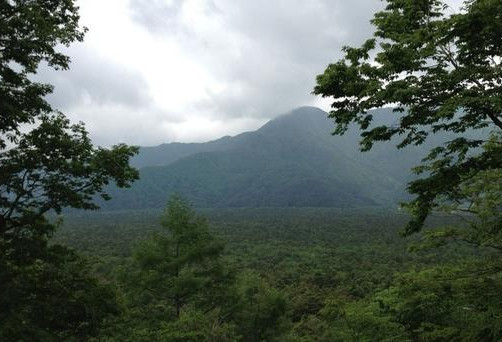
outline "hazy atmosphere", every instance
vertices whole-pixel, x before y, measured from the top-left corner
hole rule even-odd
[[[344,45],[356,45],[372,34],[370,20],[374,12],[383,6],[380,0],[320,0],[293,2],[289,1],[171,0],[112,0],[108,1],[87,0],[79,2],[82,24],[89,29],[83,43],[73,44],[66,53],[72,57],[71,69],[65,72],[42,69],[37,77],[55,86],[50,102],[74,120],[84,121],[96,144],[110,145],[119,141],[140,145],[153,145],[174,141],[188,142],[208,140],[257,128],[273,117],[301,105],[317,105],[324,109],[328,108],[311,94],[317,74],[322,73],[327,64],[341,55],[340,48]]]

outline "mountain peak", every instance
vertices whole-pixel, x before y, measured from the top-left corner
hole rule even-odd
[[[285,130],[308,131],[311,129],[319,130],[330,134],[327,130],[329,119],[327,118],[328,114],[319,108],[311,106],[303,106],[292,110],[292,111],[282,114],[271,120],[261,128],[258,131],[278,130]]]
[[[283,118],[294,117],[315,116],[321,116],[326,117],[327,113],[319,108],[318,107],[310,106],[301,106],[290,111],[282,114],[278,116],[273,120],[272,121]]]
[[[200,144],[168,144],[158,148],[142,149],[135,166],[142,167],[140,180],[126,191],[116,190],[113,201],[104,206],[115,209],[136,208],[161,208],[171,193],[178,192],[190,199],[197,207],[221,207],[328,206],[341,207],[394,204],[403,199],[406,180],[410,177],[407,170],[414,165],[417,157],[425,155],[427,146],[422,146],[408,152],[384,146],[363,154],[358,151],[359,134],[357,130],[342,137],[331,135],[333,124],[327,113],[316,107],[299,107],[270,121],[259,130]]]

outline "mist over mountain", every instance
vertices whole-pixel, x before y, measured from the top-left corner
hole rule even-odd
[[[393,206],[406,197],[406,182],[412,178],[410,170],[425,155],[432,143],[397,150],[393,141],[375,145],[371,151],[363,153],[359,151],[359,133],[357,129],[350,130],[343,136],[332,136],[334,125],[325,112],[315,107],[301,107],[272,120],[256,131],[243,133],[234,137],[225,137],[211,142],[190,144],[174,143],[141,148],[139,156],[132,163],[141,170],[141,179],[125,190],[111,189],[113,200],[102,205],[107,209],[160,208],[164,206],[167,199],[174,192],[180,193],[199,207],[332,207]],[[397,115],[390,109],[375,110],[375,125],[396,123]]]

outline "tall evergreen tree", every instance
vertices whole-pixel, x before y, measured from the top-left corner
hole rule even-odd
[[[171,304],[173,317],[180,318],[181,310],[188,304],[202,305],[208,304],[211,309],[211,303],[207,303],[215,294],[208,293],[212,289],[218,289],[217,279],[221,273],[222,269],[218,259],[224,246],[210,234],[205,218],[196,215],[190,204],[178,195],[174,195],[169,200],[164,214],[161,220],[164,232],[156,234],[139,245],[136,250],[134,256],[141,269],[140,281],[144,290],[151,293],[154,298],[166,301]]]

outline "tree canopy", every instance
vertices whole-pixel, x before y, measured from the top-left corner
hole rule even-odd
[[[61,211],[64,207],[91,209],[96,208],[92,195],[99,194],[107,200],[103,187],[113,180],[119,186],[126,186],[138,177],[137,171],[128,165],[129,158],[137,152],[137,148],[119,145],[111,149],[97,148],[93,146],[83,123],[72,124],[63,114],[54,110],[44,97],[52,91],[52,85],[34,82],[30,78],[42,62],[55,69],[68,69],[70,58],[56,50],[57,45],[68,45],[73,42],[82,40],[86,29],[79,26],[78,8],[72,0],[53,1],[5,1],[0,6],[1,48],[0,55],[0,235],[4,236],[15,228],[20,228],[38,219],[49,210]],[[23,124],[27,129],[19,130]]]
[[[69,57],[56,50],[57,45],[68,45],[73,42],[82,40],[87,29],[79,27],[79,17],[78,8],[73,0],[45,1],[35,1],[16,0],[12,1],[3,1],[0,5],[0,75],[1,79],[0,100],[0,148],[5,148],[6,141],[17,142],[20,124],[33,124],[40,115],[52,112],[52,106],[43,98],[53,90],[52,85],[33,82],[28,75],[35,73],[42,61],[57,69],[68,69],[70,61]]]
[[[126,187],[139,176],[137,170],[129,166],[129,159],[137,152],[137,148],[120,144],[109,149],[93,146],[83,123],[73,123],[62,113],[52,108],[45,97],[53,91],[52,85],[35,82],[32,77],[42,64],[55,69],[68,69],[70,58],[57,50],[59,46],[82,40],[86,29],[79,26],[78,8],[73,0],[34,1],[30,0],[11,0],[0,2],[0,297],[1,311],[0,338],[8,340],[61,340],[76,335],[84,336],[95,333],[102,318],[113,309],[114,298],[90,276],[84,261],[68,248],[49,244],[49,240],[57,226],[46,217],[49,212],[59,213],[65,208],[97,209],[96,195],[109,200],[105,188],[111,181],[120,187]]]
[[[165,230],[164,234],[156,234],[138,246],[134,256],[142,271],[140,274],[139,281],[147,292],[160,293],[163,300],[171,304],[175,318],[179,318],[183,307],[189,303],[193,302],[195,297],[199,294],[213,290],[218,287],[216,279],[221,275],[221,268],[218,260],[222,251],[223,245],[216,240],[209,232],[205,219],[195,214],[189,203],[177,195],[173,195],[168,202],[161,224]],[[213,297],[218,294],[212,293]]]
[[[458,201],[461,185],[480,172],[502,168],[502,144],[492,144],[490,149],[479,149],[488,139],[487,134],[473,138],[468,132],[483,129],[500,131],[502,127],[502,23],[502,2],[494,0],[466,0],[458,13],[441,0],[388,0],[385,9],[375,14],[372,23],[375,27],[374,35],[359,47],[343,47],[344,57],[327,67],[323,74],[318,76],[314,93],[333,99],[330,115],[336,123],[335,134],[343,134],[353,122],[361,128],[361,150],[370,150],[374,143],[400,137],[398,147],[423,143],[429,134],[449,132],[455,136],[443,145],[433,149],[417,172],[426,175],[409,184],[409,191],[417,197],[407,205],[414,215],[406,230],[407,234],[419,231],[430,212],[441,205],[441,201]],[[373,119],[367,110],[392,105],[396,114],[396,125],[378,126],[370,125]]]

